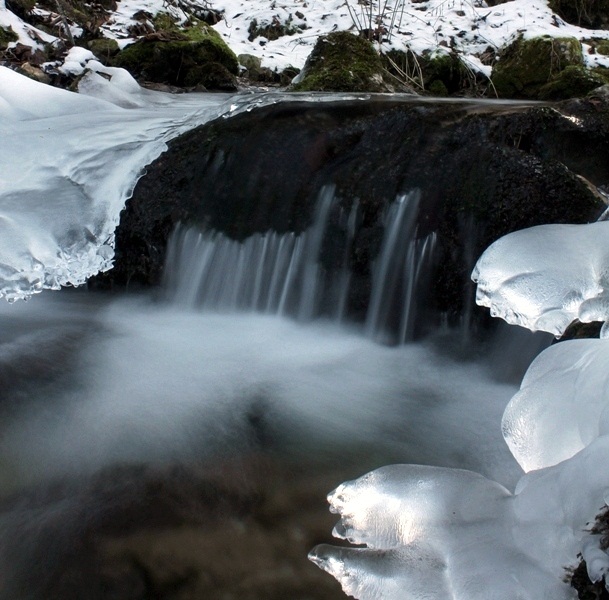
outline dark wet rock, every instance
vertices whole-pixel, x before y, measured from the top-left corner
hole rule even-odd
[[[465,103],[441,103],[396,98],[323,104],[295,102],[274,105],[204,125],[171,142],[168,151],[147,168],[123,214],[117,231],[116,268],[91,282],[96,286],[151,285],[160,281],[168,234],[178,222],[195,223],[202,227],[219,230],[238,240],[266,230],[301,232],[309,226],[321,186],[334,183],[341,208],[348,211],[356,199],[360,202],[360,221],[350,258],[353,276],[348,310],[353,318],[362,318],[369,300],[370,266],[378,252],[383,231],[383,209],[399,195],[420,187],[422,207],[418,219],[418,237],[437,232],[439,246],[427,308],[448,313],[456,319],[463,308],[473,262],[491,242],[508,232],[543,223],[581,223],[596,219],[604,206],[594,187],[609,184],[609,101],[601,99],[579,100],[551,106],[524,106]],[[336,214],[329,226],[336,240],[345,233]]]
[[[606,581],[603,580],[593,583],[588,576],[586,562],[579,554],[580,562],[572,574],[571,579],[571,585],[577,592],[579,600],[609,600],[609,592],[606,588]],[[605,506],[601,512],[596,517],[594,523],[589,524],[590,532],[600,536],[600,548],[606,551],[609,549],[609,507]]]
[[[601,329],[603,324],[602,322],[597,322],[583,323],[577,320],[569,325],[561,337],[559,341],[565,341],[575,339],[580,339],[599,338]]]

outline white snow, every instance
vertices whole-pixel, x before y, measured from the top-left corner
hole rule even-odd
[[[528,38],[540,35],[555,37],[573,36],[581,39],[595,37],[609,40],[609,31],[585,29],[565,23],[549,9],[547,0],[513,0],[491,8],[480,0],[425,0],[420,2],[393,0],[373,0],[373,22],[380,14],[389,39],[381,44],[382,49],[411,50],[418,54],[425,52],[447,52],[449,48],[456,50],[473,69],[490,75],[490,67],[480,63],[480,55],[486,52],[496,53],[519,34]],[[236,54],[251,54],[261,58],[264,66],[280,70],[290,65],[302,68],[318,36],[337,30],[350,30],[356,33],[359,27],[366,28],[370,26],[367,6],[352,0],[258,0],[215,0],[209,4],[215,9],[223,11],[223,18],[215,27]],[[184,18],[179,9],[169,7],[161,0],[122,0],[110,23],[103,27],[106,35],[126,42],[133,40],[126,29],[135,23],[131,16],[142,8],[152,14],[171,11],[177,19]],[[249,41],[249,26],[255,18],[259,26],[271,23],[275,20],[282,24],[289,22],[296,30],[293,35],[286,35],[274,40],[258,37]],[[609,57],[597,54],[588,54],[586,45],[583,59],[588,66],[609,66]]]
[[[10,28],[19,38],[18,43],[35,48],[43,48],[41,43],[54,43],[59,39],[43,31],[24,22],[11,11],[7,9],[4,0],[0,1],[0,27],[5,28]],[[14,46],[17,42],[12,42],[9,47]]]
[[[264,67],[280,70],[288,66],[302,68],[318,37],[336,30],[356,31],[381,21],[387,32],[384,41],[377,47],[384,51],[391,49],[411,50],[416,53],[457,51],[472,69],[489,76],[492,68],[479,60],[482,54],[495,54],[519,35],[529,38],[540,35],[555,37],[573,36],[581,40],[592,38],[609,39],[609,31],[587,29],[567,24],[550,10],[547,0],[512,0],[490,8],[483,0],[372,0],[372,18],[368,12],[368,6],[352,0],[214,0],[200,5],[222,11],[223,18],[215,27],[236,54],[251,54],[261,58]],[[144,10],[153,16],[160,12],[168,12],[180,23],[188,17],[179,7],[160,0],[121,0],[109,19],[101,28],[104,35],[117,40],[121,48],[136,40],[128,29],[138,22],[132,18],[136,12]],[[0,4],[0,26],[11,26],[24,44],[39,48],[39,41],[50,42],[57,39],[25,23]],[[292,25],[294,33],[271,40],[261,37],[249,40],[249,29],[254,19],[261,26],[275,22]],[[583,58],[586,65],[609,67],[609,56],[589,52],[590,45],[583,43]]]

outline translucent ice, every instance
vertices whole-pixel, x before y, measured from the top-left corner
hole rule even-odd
[[[609,436],[594,439],[586,449],[559,465],[524,475],[514,495],[498,484],[469,471],[410,465],[394,465],[376,470],[354,481],[343,484],[329,495],[331,510],[341,517],[333,532],[336,536],[364,546],[356,548],[319,545],[309,555],[313,562],[337,578],[346,593],[361,600],[432,600],[449,598],[453,600],[568,600],[577,596],[564,577],[564,569],[574,566],[577,553],[585,548],[592,559],[595,577],[603,576],[609,563],[598,548],[591,546],[584,528],[588,520],[598,511],[609,484],[609,473],[603,468],[609,448]]]
[[[585,225],[544,225],[509,234],[492,244],[480,258],[471,277],[478,284],[476,300],[478,304],[489,307],[492,315],[500,317],[511,323],[533,330],[543,330],[559,336],[575,318],[585,322],[609,320],[609,222],[604,221]]]
[[[525,471],[542,468],[556,464],[576,454],[601,434],[609,434],[609,339],[583,339],[565,342],[551,346],[537,357],[525,375],[520,390],[509,403],[504,414],[502,425],[504,436],[512,452]]]

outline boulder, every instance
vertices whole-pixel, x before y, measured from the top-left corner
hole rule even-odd
[[[203,86],[208,89],[229,91],[236,89],[235,77],[239,71],[238,59],[214,29],[204,23],[199,22],[196,26],[187,28],[183,31],[160,31],[145,37],[122,50],[116,57],[114,64],[127,70],[135,77],[141,80],[182,87]]]
[[[445,312],[456,320],[464,308],[465,288],[475,258],[493,241],[508,232],[543,223],[585,222],[597,218],[604,206],[593,186],[609,184],[609,99],[590,98],[553,108],[520,106],[492,108],[487,104],[440,103],[395,97],[365,102],[355,100],[319,104],[293,101],[269,106],[206,124],[169,143],[169,150],[148,167],[121,216],[116,235],[116,267],[96,279],[92,286],[154,285],[161,280],[167,238],[177,222],[198,224],[241,240],[259,231],[301,232],[310,226],[321,187],[334,183],[342,211],[347,214],[357,198],[361,217],[350,258],[353,276],[347,305],[350,319],[363,319],[370,295],[370,266],[380,249],[385,208],[399,195],[417,188],[422,191],[417,234],[423,237],[436,231],[438,242],[437,266],[430,280],[434,282],[424,309],[434,313]],[[346,234],[342,222],[329,224],[338,246]]]
[[[521,36],[500,53],[499,60],[493,69],[492,82],[499,97],[504,98],[518,98],[539,99],[541,89],[560,75],[562,71],[568,67],[578,67],[583,69],[583,59],[581,42],[574,38],[553,38],[549,36],[542,36],[526,40]],[[563,94],[562,98],[571,97]]]
[[[609,70],[603,70],[599,69],[593,70],[578,66],[568,66],[549,82],[540,88],[538,95],[539,99],[544,100],[558,100],[564,98],[580,97],[584,96],[593,90],[609,83]]]
[[[106,65],[111,64],[113,58],[119,53],[120,49],[116,40],[107,38],[98,38],[88,42],[88,47],[91,51],[99,60],[101,62]]]
[[[467,67],[456,53],[447,51],[428,52],[418,55],[409,49],[402,51],[393,49],[381,56],[388,71],[401,83],[412,83],[422,93],[428,93],[435,96],[468,95],[476,95],[477,88],[481,85],[487,88],[488,82],[485,78],[479,81],[480,77]]]
[[[318,38],[313,50],[307,60],[303,70],[293,83],[292,90],[297,91],[376,92],[385,92],[390,90],[383,77],[383,67],[380,57],[371,43],[363,38],[348,32],[335,32]]]

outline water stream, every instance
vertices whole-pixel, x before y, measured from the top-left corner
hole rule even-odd
[[[350,323],[346,308],[351,278],[350,256],[360,210],[356,199],[345,210],[329,186],[320,191],[312,227],[300,234],[264,232],[238,242],[218,232],[179,227],[170,240],[162,293],[119,297],[74,290],[40,294],[26,303],[0,304],[0,495],[10,500],[0,517],[0,529],[5,538],[18,521],[14,501],[30,490],[50,490],[61,481],[85,485],[101,473],[111,474],[127,467],[179,465],[211,472],[220,465],[262,457],[279,462],[298,474],[331,473],[336,482],[390,462],[411,462],[471,468],[511,487],[521,473],[500,436],[499,420],[521,374],[509,372],[492,361],[493,340],[477,350],[460,330],[437,328],[424,339],[413,342],[414,325],[425,316],[418,309],[435,258],[436,234],[418,235],[419,192],[415,189],[397,197],[384,213],[384,236],[374,264],[368,309],[363,323]],[[108,492],[96,494],[81,506],[67,491],[60,507],[36,509],[36,519],[22,526],[28,549],[2,564],[29,565],[39,550],[51,547],[40,534],[47,519],[88,523],[101,507],[118,504]],[[346,232],[330,262],[324,255],[330,217]],[[519,358],[535,344],[529,338],[500,344]],[[96,174],[111,152],[106,148],[92,163]],[[152,134],[158,147],[168,136],[165,132]],[[294,521],[304,506],[293,506]],[[154,128],[167,124],[153,119]]]

